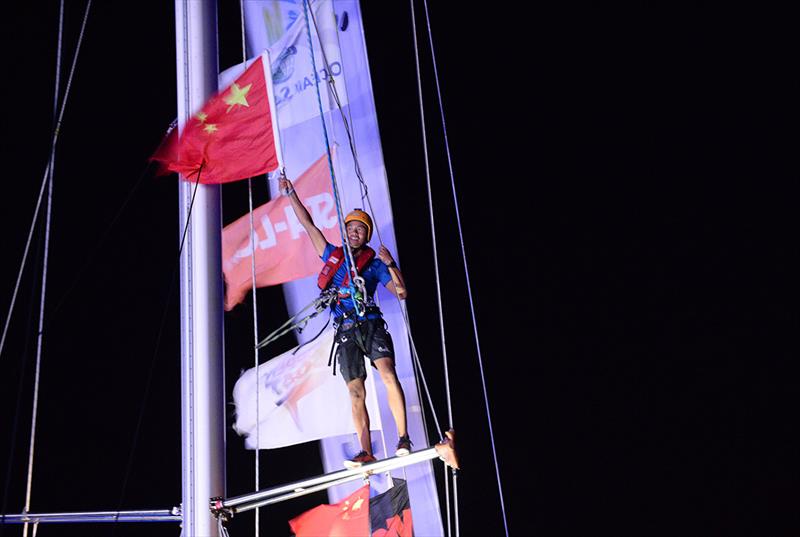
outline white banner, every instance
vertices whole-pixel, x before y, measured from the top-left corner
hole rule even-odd
[[[244,372],[236,383],[233,392],[236,420],[233,426],[237,433],[245,437],[245,444],[248,449],[255,449],[257,440],[261,449],[277,448],[339,435],[355,433],[350,411],[350,403],[348,391],[338,371],[336,377],[328,363],[333,340],[334,329],[329,329],[312,342],[300,348],[296,348],[259,365],[257,383],[255,367]],[[380,413],[376,402],[373,375],[367,375],[367,406],[371,419],[371,429],[381,430]],[[260,419],[257,425],[256,416]]]
[[[280,126],[285,129],[319,116],[320,105],[317,97],[316,82],[320,80],[320,95],[323,113],[337,108],[336,98],[329,84],[331,77],[341,106],[347,105],[347,93],[342,74],[342,63],[337,34],[336,20],[331,0],[311,2],[312,9],[309,13],[309,22],[314,29],[310,44],[301,3],[285,3],[294,8],[287,29],[277,23],[269,24],[265,21],[275,20],[274,12],[281,13],[284,2],[275,2],[263,7],[259,1],[247,4],[248,36],[250,43],[257,42],[261,45],[255,50],[248,50],[254,60],[264,49],[268,49],[272,68],[272,78],[275,100]],[[219,80],[220,87],[231,83],[245,68],[245,63],[232,66],[221,73]],[[251,24],[254,12],[258,14],[257,24]],[[313,62],[309,46],[312,42],[314,51]]]

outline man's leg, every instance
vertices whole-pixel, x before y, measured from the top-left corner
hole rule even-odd
[[[396,373],[393,359],[389,357],[383,357],[374,360],[373,362],[379,372],[387,391],[387,395],[388,403],[396,424],[398,435],[403,438],[407,433],[407,423],[404,393]]]
[[[365,401],[366,394],[364,380],[360,378],[355,378],[347,383],[350,396],[352,417],[357,435],[363,451],[372,454],[371,439],[369,427],[370,423]]]

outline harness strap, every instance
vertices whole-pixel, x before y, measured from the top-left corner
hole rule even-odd
[[[328,367],[333,366],[333,376],[336,376],[336,356],[334,351],[337,347],[337,342],[335,337],[331,348],[328,361]]]

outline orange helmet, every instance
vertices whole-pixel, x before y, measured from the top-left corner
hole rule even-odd
[[[363,223],[367,228],[367,242],[371,240],[373,228],[372,218],[365,212],[359,208],[356,208],[348,214],[345,218],[345,226],[352,221],[357,221]]]

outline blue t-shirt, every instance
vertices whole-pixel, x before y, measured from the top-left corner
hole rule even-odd
[[[367,295],[366,302],[368,306],[374,306],[374,296],[378,283],[387,284],[392,279],[387,266],[376,256],[359,275],[364,278]],[[334,318],[339,317],[346,313],[351,314],[355,309],[349,286],[341,286],[347,273],[347,263],[343,262],[333,277],[331,286],[339,290],[339,300],[331,305]],[[325,263],[336,247],[328,242],[321,258]],[[366,318],[373,318],[381,316],[378,309],[376,313],[369,314]]]

